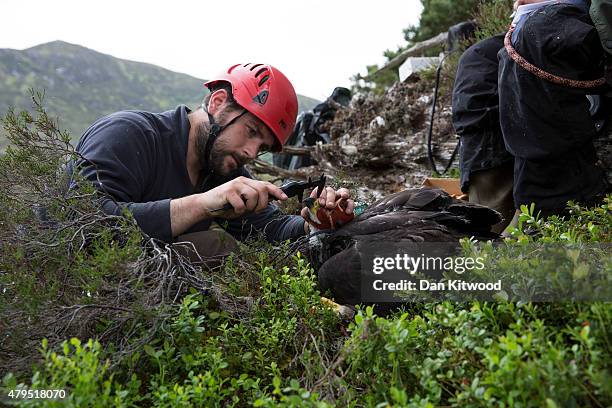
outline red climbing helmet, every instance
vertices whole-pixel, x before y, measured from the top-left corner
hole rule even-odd
[[[210,90],[218,81],[226,81],[231,84],[234,99],[242,107],[265,123],[275,136],[277,143],[272,147],[273,151],[280,151],[282,147],[292,132],[295,125],[298,107],[297,97],[293,86],[283,73],[269,64],[237,64],[232,66],[226,71],[203,84]]]

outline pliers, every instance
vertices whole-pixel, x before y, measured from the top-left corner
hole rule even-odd
[[[297,196],[300,203],[303,201],[303,194],[305,190],[317,187],[317,191],[316,195],[317,199],[321,194],[326,183],[326,177],[323,173],[320,178],[314,181],[309,177],[308,181],[304,182],[292,181],[285,184],[281,186],[281,190],[289,197]]]
[[[326,183],[326,177],[323,173],[320,178],[314,181],[309,176],[308,181],[301,182],[297,181],[291,181],[284,184],[280,187],[285,194],[289,198],[297,196],[299,201],[302,202],[303,198],[304,191],[312,188],[317,187],[317,191],[316,198],[320,197],[321,194]],[[231,210],[234,208],[230,203],[226,203],[223,207],[215,209],[208,211],[212,213]]]

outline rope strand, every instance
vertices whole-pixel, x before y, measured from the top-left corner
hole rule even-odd
[[[561,77],[547,72],[542,69],[535,66],[530,63],[517,52],[512,45],[511,37],[514,30],[514,26],[511,26],[504,39],[504,46],[509,55],[520,67],[533,74],[539,78],[559,85],[576,88],[586,89],[595,88],[603,85],[606,83],[605,76],[594,80],[577,80]]]

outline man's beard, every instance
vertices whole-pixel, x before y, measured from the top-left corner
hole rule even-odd
[[[228,148],[228,141],[224,137],[223,133],[218,136],[214,143],[210,152],[210,157],[206,157],[205,147],[208,139],[210,126],[208,123],[200,123],[196,130],[196,149],[201,170],[208,169],[213,173],[225,177],[233,177],[238,176],[242,167],[250,161],[249,158],[239,154],[230,152]],[[232,156],[238,161],[238,165],[235,169],[227,171],[224,167],[224,161],[227,156]]]

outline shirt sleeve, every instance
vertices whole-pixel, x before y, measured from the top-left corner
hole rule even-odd
[[[125,208],[131,212],[139,226],[148,236],[172,243],[170,212],[170,199],[142,203],[142,198],[153,171],[154,154],[151,140],[147,137],[145,128],[138,122],[143,120],[133,116],[137,114],[116,114],[99,120],[86,131],[76,149],[81,157],[77,162],[76,167],[83,177],[92,182],[97,190],[103,193],[102,208],[105,213],[112,215],[122,215]]]
[[[289,239],[294,239],[299,237],[305,235],[304,226],[305,221],[301,216],[284,214],[275,204],[269,204],[261,213],[252,213],[242,217],[233,220],[219,219],[214,220],[223,227],[234,237],[239,240],[243,240],[254,234],[262,234],[268,242],[280,242]],[[240,175],[249,178],[255,178],[244,168]]]
[[[612,54],[612,0],[592,0],[590,11],[590,15],[599,35],[603,48],[608,54]]]
[[[250,214],[243,217],[232,220],[219,219],[215,222],[225,226],[226,231],[239,240],[243,240],[256,233],[261,233],[268,242],[280,242],[289,239],[294,239],[299,237],[305,235],[304,226],[304,220],[301,216],[293,215],[284,215],[276,205],[269,204],[266,209],[259,213]]]

